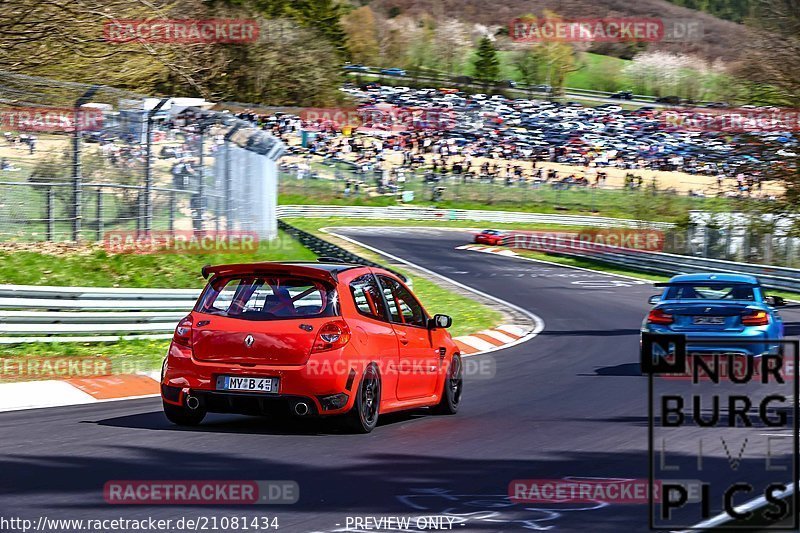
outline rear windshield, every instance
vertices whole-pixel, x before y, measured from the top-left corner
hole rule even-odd
[[[752,286],[741,284],[681,284],[668,287],[666,299],[690,299],[737,300],[742,300],[753,301],[755,297]]]
[[[279,320],[283,319],[339,316],[338,301],[335,288],[319,281],[285,276],[262,276],[260,277],[232,277],[213,280],[196,307],[194,311],[233,318],[256,320]]]

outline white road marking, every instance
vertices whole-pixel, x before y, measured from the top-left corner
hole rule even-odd
[[[94,397],[65,381],[53,380],[43,380],[3,384],[0,405],[0,411],[5,412],[34,408],[95,403],[97,401]]]

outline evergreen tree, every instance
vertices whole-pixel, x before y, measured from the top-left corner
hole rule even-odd
[[[474,62],[474,70],[475,78],[487,85],[497,80],[499,73],[499,59],[497,55],[497,51],[492,41],[488,36],[484,36],[479,43],[476,58]]]

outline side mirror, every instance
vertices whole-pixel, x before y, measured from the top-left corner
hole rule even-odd
[[[437,314],[430,318],[428,322],[428,329],[445,328],[443,329],[449,328],[452,324],[452,317],[442,314]]]
[[[648,300],[648,303],[652,305],[656,305],[661,299],[661,295],[652,295],[654,296],[650,296]]]
[[[764,301],[769,305],[775,307],[782,306],[786,306],[785,298],[778,296],[767,296]]]

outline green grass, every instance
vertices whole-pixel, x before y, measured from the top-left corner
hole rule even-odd
[[[58,253],[58,247],[51,253],[0,250],[0,283],[35,285],[154,288],[202,288],[205,282],[200,272],[203,265],[244,262],[298,260],[313,260],[316,256],[289,236],[281,233],[275,241],[261,243],[254,253],[181,254],[175,253],[132,254],[110,254],[96,245],[78,251]]]
[[[608,91],[615,91],[624,88],[625,82],[621,75],[621,70],[630,61],[614,57],[591,53],[579,53],[576,58],[575,71],[568,73],[564,84],[566,88]],[[514,80],[520,83],[524,81],[519,71],[513,64],[513,57],[514,51],[498,51],[498,56],[500,60],[500,78]],[[534,84],[543,84],[548,82],[543,79]]]

